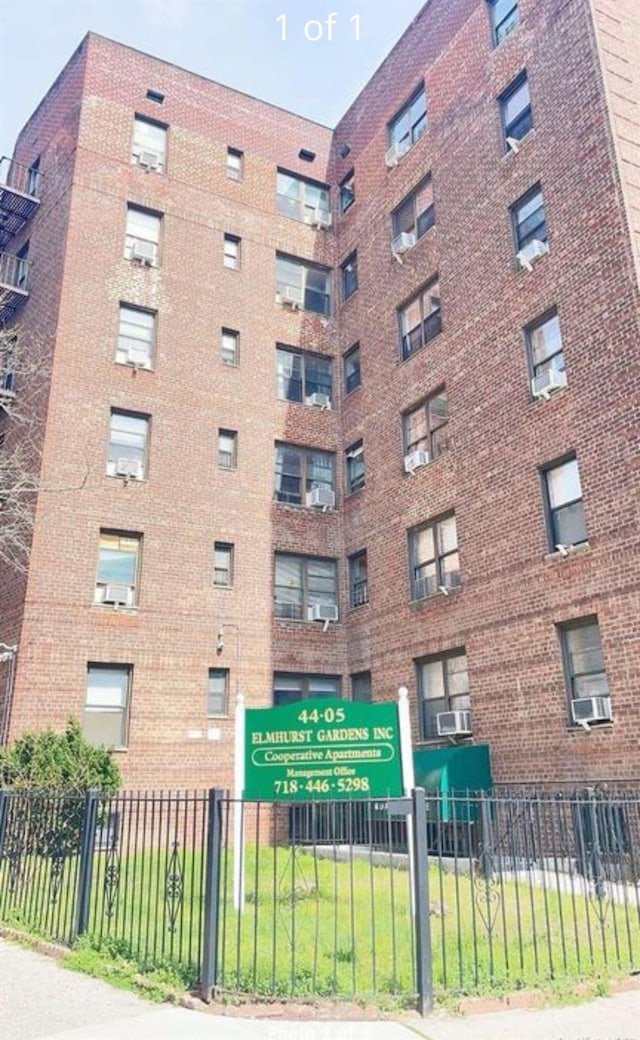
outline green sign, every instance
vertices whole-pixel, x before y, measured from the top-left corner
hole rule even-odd
[[[278,801],[396,797],[403,794],[402,784],[398,714],[396,703],[368,703],[322,698],[266,709],[247,709],[245,715],[245,798]]]

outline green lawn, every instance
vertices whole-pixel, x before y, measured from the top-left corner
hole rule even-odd
[[[248,846],[245,867],[246,904],[242,916],[233,909],[231,855],[223,857],[221,878],[219,986],[224,991],[279,995],[394,996],[411,1001],[414,991],[414,959],[409,874],[404,870],[372,865],[367,859],[338,863],[300,848]],[[429,875],[434,990],[439,994],[484,993],[623,973],[640,964],[640,917],[637,904],[617,905],[581,895],[562,894],[513,881],[488,885],[481,876],[452,875],[432,866]],[[101,851],[95,855],[88,937],[96,944],[102,940],[146,969],[171,967],[187,985],[198,981],[204,883],[201,853],[169,849],[116,858]],[[72,907],[62,886],[55,915],[43,916],[42,905],[19,890],[4,902],[4,920],[62,938],[68,933],[56,930],[55,921],[70,921]],[[4,876],[0,866],[0,898]]]

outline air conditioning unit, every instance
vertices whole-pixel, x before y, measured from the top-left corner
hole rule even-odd
[[[144,474],[142,461],[136,459],[118,458],[115,469],[116,475],[137,480],[143,479]]]
[[[425,450],[419,449],[404,456],[404,472],[413,474],[415,470],[429,463],[429,453]]]
[[[404,142],[397,142],[390,147],[386,153],[385,158],[386,167],[390,169],[394,168],[409,149],[410,146],[408,141]]]
[[[552,392],[567,387],[567,380],[566,371],[551,367],[536,376],[532,381],[531,388],[533,397],[547,399]]]
[[[444,595],[448,595],[449,590],[461,587],[461,577],[460,572],[456,572],[445,573],[442,577],[442,582],[438,587],[439,591]]]
[[[148,170],[157,170],[160,164],[160,158],[158,154],[150,151],[141,151],[138,156],[138,165]]]
[[[335,508],[335,494],[331,489],[323,487],[319,487],[311,490],[306,497],[306,503],[308,507],[320,508],[324,511]]]
[[[331,399],[327,394],[315,392],[305,397],[305,404],[327,409],[331,409]]]
[[[508,147],[514,154],[518,153],[521,147],[521,142],[516,138],[509,136],[506,139],[506,143]]]
[[[332,216],[328,211],[320,209],[315,209],[317,210],[313,213],[309,222],[311,226],[326,230],[332,227]]]
[[[131,249],[131,259],[136,261],[144,265],[150,266],[154,264],[156,255],[156,247],[154,243],[136,239],[133,241]]]
[[[107,604],[117,606],[121,605],[126,606],[130,606],[133,598],[133,591],[130,586],[116,585],[108,585],[103,587],[99,590],[101,602]]]
[[[147,351],[143,349],[134,347],[128,347],[126,354],[126,363],[138,367],[149,367],[149,355]]]
[[[308,608],[308,619],[311,621],[317,621],[325,623],[326,626],[331,622],[337,622],[338,618],[338,609],[336,605],[330,604],[316,604]]]
[[[586,726],[590,723],[605,721],[612,721],[611,700],[609,696],[595,696],[585,698],[573,699],[571,702],[572,715],[574,722]]]
[[[419,600],[424,599],[436,593],[437,589],[437,579],[435,575],[416,578],[413,584],[413,600]]]
[[[529,271],[533,271],[533,265],[543,256],[547,253],[549,248],[547,243],[537,239],[533,239],[517,255],[517,259],[521,267]]]
[[[415,232],[403,232],[394,238],[392,244],[392,253],[397,257],[407,252],[415,245],[417,240]]]
[[[302,305],[302,296],[300,290],[292,286],[286,286],[279,292],[280,301],[282,305],[288,307],[292,310],[299,310]]]
[[[439,736],[460,736],[471,735],[472,731],[471,727],[470,710],[456,710],[438,713],[436,717],[437,732]]]

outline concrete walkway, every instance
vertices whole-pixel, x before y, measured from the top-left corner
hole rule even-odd
[[[278,1021],[232,1018],[171,1007],[154,1005],[97,980],[65,970],[53,960],[0,939],[0,1036],[9,1040],[167,1040],[411,1040],[417,1036],[433,1040],[640,1040],[640,990],[578,1006],[536,1011],[511,1011],[458,1018],[437,1014],[423,1022],[413,1017],[410,1022],[340,1022]]]

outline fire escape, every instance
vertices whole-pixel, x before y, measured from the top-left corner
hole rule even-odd
[[[40,174],[37,161],[29,167],[3,156],[0,160],[0,325],[10,321],[29,295],[29,273],[28,242],[18,251],[12,250],[12,242],[25,226],[40,204],[39,191]]]

